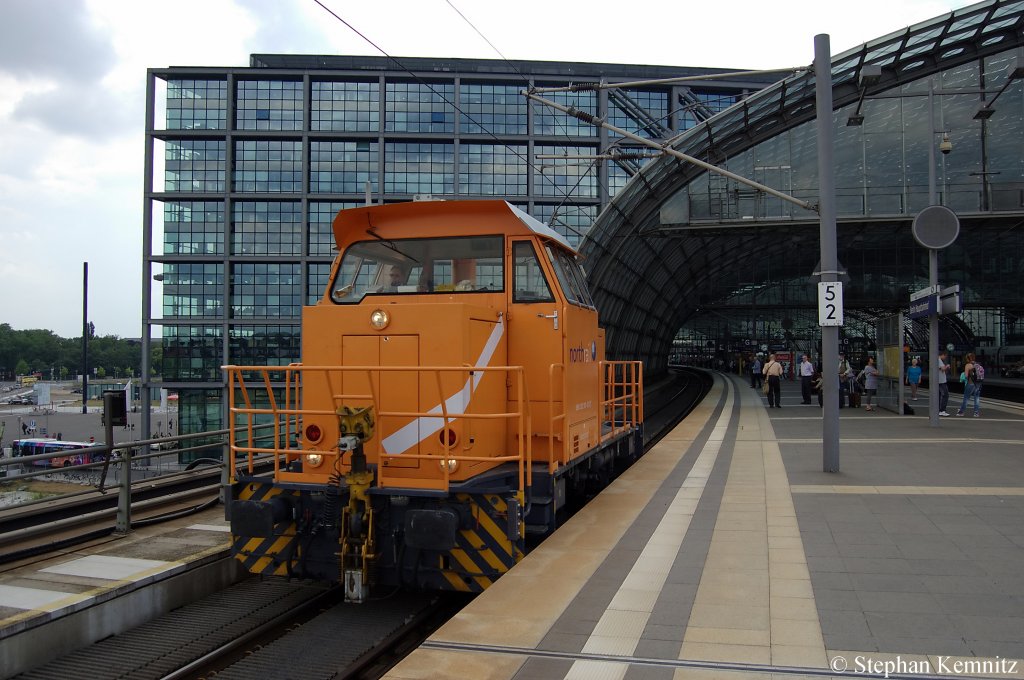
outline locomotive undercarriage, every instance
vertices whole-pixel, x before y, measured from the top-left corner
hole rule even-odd
[[[368,512],[358,515],[341,511],[350,506],[351,493],[343,479],[338,486],[276,485],[267,477],[241,480],[232,487],[235,499],[231,505],[232,552],[250,572],[282,576],[340,582],[352,568],[361,568],[350,559],[353,543],[373,541],[362,577],[367,589],[377,586],[402,587],[419,590],[482,591],[524,556],[521,503],[511,489],[516,471],[499,469],[468,485],[453,485],[449,494],[408,489],[370,488]],[[372,516],[372,537],[365,534]]]
[[[587,454],[575,458],[566,465],[558,467],[553,473],[549,472],[546,465],[534,465],[532,490],[526,521],[526,534],[541,540],[552,532],[569,516],[608,485],[617,475],[639,457],[643,450],[643,438],[642,425],[638,425],[632,432],[608,439]]]
[[[526,549],[526,534],[540,538],[554,532],[568,510],[594,495],[642,451],[642,433],[639,429],[611,440],[550,474],[546,464],[535,464],[530,492],[521,498],[514,490],[518,472],[513,465],[502,466],[463,484],[452,484],[448,493],[371,486],[365,495],[370,506],[353,513],[352,492],[344,477],[329,485],[275,484],[270,476],[242,477],[233,485],[230,512],[233,554],[251,573],[340,582],[360,570],[362,579],[352,592],[380,587],[481,592],[522,558]]]

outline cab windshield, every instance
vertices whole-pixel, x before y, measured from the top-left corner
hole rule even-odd
[[[358,304],[366,295],[443,294],[503,291],[503,236],[475,236],[425,239],[376,240],[357,242],[345,251],[330,290],[330,299],[337,304]]]

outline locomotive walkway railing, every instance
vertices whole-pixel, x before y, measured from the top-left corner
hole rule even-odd
[[[275,478],[288,469],[288,464],[312,453],[337,451],[337,442],[315,450],[302,444],[304,422],[315,416],[330,422],[344,405],[353,409],[372,405],[377,433],[363,445],[367,456],[380,462],[377,468],[377,486],[448,491],[453,473],[464,463],[516,463],[520,490],[526,490],[531,482],[532,447],[525,375],[523,367],[361,366],[308,366],[295,364],[284,367],[250,366],[225,366],[229,383],[230,467],[236,471],[240,464],[251,475],[256,454],[269,454],[273,457]],[[392,408],[381,395],[381,380],[386,374],[417,373],[415,401],[435,404],[427,410],[403,410]],[[510,426],[491,431],[495,452],[510,450],[506,455],[468,455],[468,445],[458,440],[455,425],[464,430],[470,421],[490,421],[509,420]],[[431,461],[437,468],[404,475],[401,461]],[[473,396],[489,374],[504,374],[504,381],[490,380],[490,394]],[[329,395],[322,405],[313,405],[303,391],[315,385],[316,393]],[[271,421],[272,435],[260,437],[254,433],[260,419]],[[420,443],[436,435],[435,451],[415,452]],[[446,374],[460,376],[457,381],[442,379]],[[505,410],[493,408],[499,403]]]
[[[599,365],[601,380],[599,400],[599,443],[603,443],[624,433],[632,431],[644,420],[642,361],[602,361]],[[569,424],[563,407],[568,401],[564,377],[565,373],[565,364],[550,364],[549,370],[548,409],[551,422],[548,432],[548,452],[555,452],[555,437],[564,442],[569,442]],[[552,453],[549,463],[549,471],[554,471],[558,463],[567,464],[570,458],[570,446],[563,446],[560,458]],[[556,414],[555,409],[556,395],[563,405],[562,411]],[[556,374],[562,377],[561,389],[556,389]]]
[[[603,379],[603,394],[601,402],[601,421],[610,425],[610,430],[602,433],[602,441],[633,429],[642,422],[644,413],[643,394],[643,369],[641,361],[605,361],[601,363]]]

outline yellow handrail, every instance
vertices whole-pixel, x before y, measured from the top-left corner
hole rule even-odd
[[[603,395],[600,397],[602,422],[609,423],[609,431],[601,436],[602,441],[606,440],[634,427],[643,421],[643,384],[642,361],[603,361],[601,365]]]
[[[564,408],[566,403],[565,386],[565,364],[555,363],[549,366],[549,393],[548,405],[549,425],[548,430],[549,472],[554,472],[558,461],[554,453],[554,441],[556,426],[556,421],[560,421],[561,425],[560,439],[563,443],[561,461],[563,465],[568,463],[568,448],[565,444],[568,440],[568,424]],[[555,381],[555,373],[556,369],[560,370],[562,375],[562,390],[559,394],[559,399],[562,405],[562,412],[556,416],[554,411]]]
[[[472,462],[517,462],[520,491],[532,482],[529,404],[523,367],[516,366],[478,367],[466,366],[307,366],[292,364],[286,367],[224,365],[228,377],[229,391],[230,469],[235,470],[238,459],[244,456],[248,473],[254,472],[253,455],[272,454],[275,478],[281,471],[281,464],[309,451],[291,446],[292,434],[301,432],[300,419],[314,415],[333,416],[343,403],[371,402],[378,422],[396,418],[408,419],[423,418],[440,419],[444,430],[456,419],[508,419],[517,422],[518,442],[515,454],[491,457],[469,456],[454,453],[444,437],[440,485],[430,486],[430,480],[400,478],[390,484],[383,464],[377,467],[378,486],[415,486],[448,490],[450,481],[448,460]],[[442,385],[441,373],[467,373],[470,381],[476,373],[502,372],[515,377],[517,392],[510,410],[497,412],[468,413],[472,400],[467,398],[461,413],[450,410]],[[388,372],[433,373],[440,404],[429,411],[385,411],[380,408],[380,400],[374,386],[373,375]],[[301,375],[311,373],[323,374],[333,403],[333,409],[302,408],[298,402],[301,395]],[[336,388],[337,375],[350,373],[365,372],[371,393],[344,393]],[[273,416],[274,443],[258,447],[253,434],[254,418],[260,415]],[[254,406],[245,378],[245,374],[256,374],[268,396],[266,406]],[[439,459],[434,454],[388,454],[380,446],[379,457],[381,462],[393,459]],[[269,374],[284,372],[283,405],[273,392],[275,385]],[[245,427],[245,435],[240,443],[238,429]],[[237,404],[239,394],[244,405]]]

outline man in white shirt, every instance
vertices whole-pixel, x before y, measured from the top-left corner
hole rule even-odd
[[[801,382],[802,404],[812,404],[811,397],[812,384],[815,371],[808,355],[804,354],[801,362],[799,366],[799,371]]]

